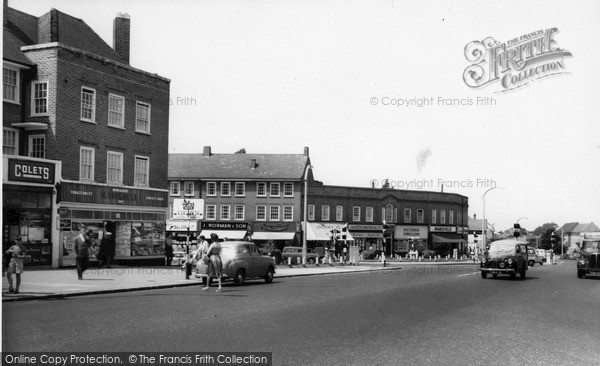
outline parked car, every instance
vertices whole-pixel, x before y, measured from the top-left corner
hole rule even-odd
[[[577,272],[578,278],[582,278],[587,275],[592,273],[595,274],[600,274],[600,237],[584,237],[581,249],[581,256],[577,262]]]
[[[517,274],[520,274],[521,279],[525,278],[528,265],[528,248],[527,243],[514,239],[507,239],[496,241],[491,243],[489,248],[480,264],[480,269],[482,278],[486,278],[489,273],[495,278],[499,274],[506,274],[510,275],[511,279],[515,279]]]
[[[292,263],[295,263],[298,259],[296,258],[302,258],[302,247],[284,247],[282,251],[282,261],[287,264],[287,258],[292,258]],[[317,254],[313,249],[307,247],[307,263],[315,263],[318,258],[323,258]]]
[[[539,263],[541,266],[546,261],[545,253],[544,255],[540,255],[540,253],[534,248],[528,248],[528,266],[533,267],[535,263]]]
[[[246,279],[255,279],[259,278],[264,279],[266,283],[271,283],[275,273],[275,261],[273,257],[260,254],[255,244],[245,241],[225,241],[220,243],[222,248],[221,253],[221,257],[223,265],[223,280],[232,279],[236,285],[242,285]],[[196,277],[201,277],[205,286],[208,278],[207,274],[197,272]],[[203,264],[201,260],[197,265],[197,269],[200,269]]]

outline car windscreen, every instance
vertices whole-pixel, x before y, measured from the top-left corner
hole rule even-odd
[[[490,245],[489,252],[489,256],[492,257],[508,255],[513,254],[513,255],[516,253],[514,244],[499,244],[493,243]]]
[[[596,250],[600,248],[600,241],[589,241],[584,243],[583,250],[586,251]]]

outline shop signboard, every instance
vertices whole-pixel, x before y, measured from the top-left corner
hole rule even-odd
[[[16,159],[12,159],[8,158],[8,177],[9,181],[34,183],[47,184],[54,184],[55,178],[55,164],[52,163],[34,160]]]
[[[253,232],[296,232],[296,224],[293,222],[286,222],[288,223],[280,222],[267,223],[263,222],[255,222],[253,225]]]
[[[457,227],[455,226],[430,226],[430,232],[441,232],[454,233],[457,231]]]
[[[428,230],[427,226],[396,226],[394,236],[397,239],[428,239]]]
[[[173,213],[172,217],[175,219],[202,220],[204,213],[204,199],[173,199]]]
[[[189,228],[190,233],[191,232],[196,232],[197,230],[198,225],[197,224],[197,220],[167,220],[166,227],[166,231],[176,231],[187,232]]]
[[[59,194],[62,202],[89,203],[96,204],[117,205],[134,206],[157,207],[167,207],[168,201],[167,197],[168,191],[164,190],[156,190],[127,187],[119,187],[68,182],[62,182]]]
[[[201,222],[201,230],[248,230],[248,223],[244,222]]]

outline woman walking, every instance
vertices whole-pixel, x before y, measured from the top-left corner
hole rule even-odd
[[[221,292],[222,288],[221,285],[221,281],[223,269],[222,262],[220,255],[221,249],[218,236],[214,232],[211,236],[211,243],[208,249],[207,254],[210,259],[208,270],[208,278],[207,283],[203,290],[208,290],[212,279],[212,277],[216,277],[218,282],[218,288],[215,292]]]

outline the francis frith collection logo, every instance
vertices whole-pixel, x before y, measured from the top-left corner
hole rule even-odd
[[[467,44],[464,51],[465,57],[472,64],[465,69],[463,75],[464,82],[471,88],[478,88],[495,83],[499,83],[502,89],[499,91],[506,91],[518,88],[528,84],[535,80],[546,77],[566,73],[566,68],[564,58],[568,56],[572,56],[570,52],[558,47],[555,38],[558,31],[557,27],[535,31],[501,43],[489,36],[482,41],[473,41]]]

